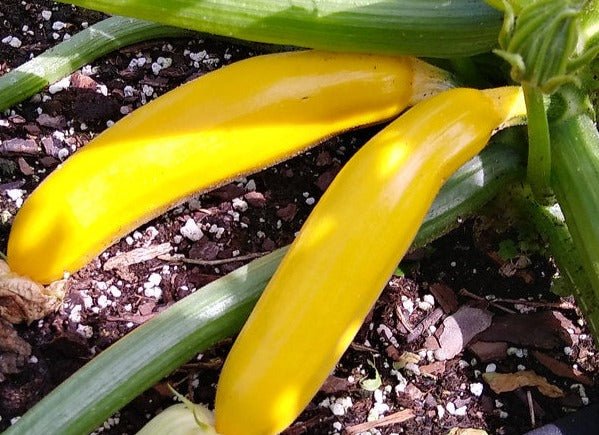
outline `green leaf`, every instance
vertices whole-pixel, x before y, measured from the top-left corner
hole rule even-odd
[[[512,239],[507,239],[500,242],[499,245],[498,254],[503,261],[508,261],[518,256],[519,252],[516,244]]]
[[[374,378],[363,378],[360,382],[360,386],[365,390],[370,391],[374,391],[378,389],[382,384],[381,378],[379,373],[373,361],[368,360],[368,364],[374,369],[375,373]]]
[[[351,51],[396,54],[407,54],[431,57],[450,57],[465,56],[487,52],[496,46],[497,38],[501,25],[501,13],[479,0],[454,0],[450,1],[428,0],[370,0],[350,1],[328,0],[296,0],[292,1],[248,0],[62,0],[65,2],[111,14],[123,15],[218,35],[251,41],[336,51]]]
[[[399,277],[405,277],[405,274],[401,267],[397,267],[397,268],[393,274],[394,276]]]

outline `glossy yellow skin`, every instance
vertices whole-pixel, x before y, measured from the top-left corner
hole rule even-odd
[[[318,390],[348,346],[414,237],[440,187],[451,174],[483,148],[494,130],[507,120],[525,114],[524,103],[519,88],[502,88],[485,92],[467,89],[450,90],[418,104],[369,141],[343,168],[314,209],[270,282],[236,341],[226,361],[218,384],[215,408],[217,433],[224,435],[261,435],[278,433],[292,423]]]
[[[443,79],[448,79],[440,71],[413,58],[303,51],[262,56],[242,61],[208,74],[166,94],[129,115],[86,145],[52,173],[28,198],[15,218],[8,244],[8,262],[12,271],[43,284],[47,284],[79,269],[121,237],[191,195],[223,184],[241,175],[256,171],[297,154],[321,140],[348,129],[389,119],[397,115],[408,105],[423,97],[421,89],[426,82],[444,88]]]

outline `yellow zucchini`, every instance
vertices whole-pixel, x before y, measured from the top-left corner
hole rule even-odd
[[[12,271],[40,283],[47,284],[79,269],[117,240],[141,224],[157,216],[192,194],[221,185],[241,175],[256,171],[297,154],[319,141],[345,130],[394,118],[407,106],[450,85],[447,74],[414,58],[356,54],[335,54],[313,50],[254,57],[223,68],[188,83],[137,110],[87,144],[53,172],[28,198],[15,218],[8,242],[8,263]]]
[[[409,247],[426,213],[443,183],[452,173],[481,150],[495,130],[524,116],[524,103],[520,88],[509,87],[485,91],[453,89],[421,102],[387,127],[361,148],[336,177],[311,214],[260,298],[227,358],[218,384],[215,408],[216,428],[221,435],[262,435],[279,433],[295,419],[317,391],[353,338],[401,258]]]

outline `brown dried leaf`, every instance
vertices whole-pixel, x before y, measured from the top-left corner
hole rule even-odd
[[[502,374],[491,372],[482,374],[483,379],[487,382],[493,391],[499,394],[500,393],[512,391],[522,387],[536,387],[545,396],[553,398],[564,397],[563,391],[558,387],[549,383],[545,378],[532,371],[521,371],[519,372]]]
[[[459,306],[456,295],[452,288],[440,283],[433,283],[429,289],[432,295],[433,295],[445,312],[449,314],[457,311]]]
[[[468,346],[468,349],[475,354],[477,358],[480,362],[484,362],[495,361],[503,359],[507,357],[507,352],[508,346],[506,342],[495,342],[477,341]]]
[[[529,346],[548,349],[573,345],[573,338],[567,329],[574,329],[572,322],[556,311],[541,311],[543,312],[520,314],[520,313],[495,316],[492,325],[478,337],[479,340],[486,341],[505,341],[522,346]]]
[[[576,369],[570,365],[556,359],[544,353],[537,351],[533,351],[532,354],[539,362],[557,376],[568,378],[589,386],[593,386],[593,381],[579,370]]]
[[[47,286],[41,285],[33,281],[28,278],[22,277],[10,271],[8,265],[2,260],[0,260],[0,317],[14,324],[23,322],[30,323],[43,317],[57,309],[65,295],[66,287],[66,280],[57,281]]]
[[[443,374],[444,373],[446,369],[446,365],[445,361],[436,361],[434,362],[426,365],[420,366],[420,370],[421,374],[426,375],[434,376]]]
[[[13,326],[8,322],[0,318],[0,351],[5,352],[9,352],[20,355],[29,356],[31,353],[31,348],[30,344],[21,338],[17,333]]]
[[[320,391],[329,394],[336,394],[342,392],[346,392],[350,388],[352,384],[345,378],[338,377],[331,375],[325,380],[323,385],[321,386]]]

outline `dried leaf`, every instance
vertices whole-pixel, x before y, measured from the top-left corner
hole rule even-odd
[[[431,376],[440,375],[444,373],[446,369],[446,365],[445,361],[436,361],[426,365],[420,366],[420,371],[422,375],[426,375]]]
[[[0,317],[14,324],[23,322],[30,323],[35,320],[37,320],[56,310],[64,297],[66,289],[66,280],[57,281],[47,286],[41,285],[33,281],[28,278],[22,277],[10,271],[8,265],[2,260],[0,260]]]
[[[330,375],[325,381],[323,385],[321,386],[320,391],[329,394],[336,394],[342,392],[346,392],[350,388],[352,384],[345,378],[335,377],[337,376]]]
[[[380,375],[374,363],[368,360],[368,364],[372,366],[375,371],[375,378],[365,378],[360,380],[360,384],[363,389],[369,391],[374,391],[381,386],[382,382]]]
[[[533,351],[532,354],[542,365],[558,376],[568,378],[589,386],[593,386],[593,381],[579,370],[576,369],[570,365],[556,359],[544,353],[537,351]]]
[[[522,387],[536,387],[545,396],[553,398],[564,397],[563,391],[558,387],[549,383],[544,377],[538,375],[532,371],[521,371],[519,372],[502,374],[491,372],[482,374],[483,378],[489,385],[494,392],[499,393],[513,391]]]
[[[171,243],[163,243],[163,244],[133,249],[125,253],[114,256],[106,261],[103,267],[104,270],[119,269],[123,269],[130,265],[148,261],[162,255],[168,254],[172,249]]]
[[[572,322],[556,311],[541,311],[543,312],[520,314],[520,313],[495,316],[492,325],[478,337],[479,340],[486,341],[505,341],[522,346],[527,346],[549,349],[573,345],[573,338],[567,329],[574,329]]]
[[[344,430],[347,435],[352,435],[362,433],[370,430],[375,428],[382,427],[394,424],[398,424],[410,420],[416,416],[415,412],[411,409],[405,409],[386,416],[377,420],[363,423],[356,425],[348,427]]]
[[[477,341],[468,346],[468,349],[475,354],[477,358],[480,362],[484,362],[495,361],[503,359],[507,357],[507,352],[508,346],[506,342],[495,342]]]
[[[411,352],[404,351],[398,360],[393,362],[393,369],[399,370],[405,368],[407,364],[418,364],[421,359],[419,355]]]
[[[430,291],[435,298],[446,313],[452,313],[458,310],[459,305],[457,299],[456,295],[452,288],[440,283],[435,283],[430,286]]]
[[[28,357],[31,353],[31,348],[30,344],[21,338],[17,333],[13,326],[8,322],[0,318],[0,352],[9,352],[20,355],[26,356]]]

